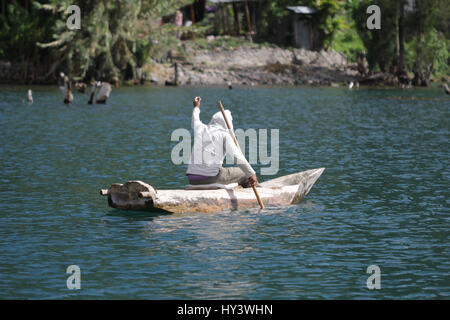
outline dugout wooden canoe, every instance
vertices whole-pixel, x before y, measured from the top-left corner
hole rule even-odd
[[[166,190],[157,190],[150,185],[141,181],[129,181],[123,184],[112,184],[109,189],[100,189],[100,194],[108,197],[108,203],[110,207],[125,210],[148,211],[163,211],[175,213],[188,212],[216,212],[249,208],[259,206],[252,188],[246,188],[238,187],[233,189],[199,190],[170,189]],[[308,194],[314,184],[326,168],[318,168],[283,176],[263,182],[257,188],[263,203],[267,206],[279,206],[297,204]]]

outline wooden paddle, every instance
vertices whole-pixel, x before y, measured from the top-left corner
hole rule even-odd
[[[218,101],[218,105],[221,111],[227,126],[232,137],[237,147],[241,150],[235,135],[230,125],[226,116],[225,111],[221,102],[222,101]],[[257,188],[256,190],[256,186],[252,186],[254,192],[261,209],[264,209],[264,205],[260,197]]]

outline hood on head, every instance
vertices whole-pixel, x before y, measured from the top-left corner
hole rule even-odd
[[[228,128],[224,119],[221,110],[213,115],[209,124],[209,126],[218,126],[226,130],[228,130]],[[225,110],[225,112],[228,122],[230,124],[232,131],[233,129],[232,116],[230,111],[229,110]]]

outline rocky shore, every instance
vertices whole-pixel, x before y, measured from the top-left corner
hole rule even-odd
[[[361,79],[358,73],[356,64],[349,64],[344,54],[333,51],[321,51],[317,52],[300,49],[286,49],[275,47],[249,47],[227,48],[221,47],[210,49],[197,49],[191,46],[185,46],[186,55],[182,57],[172,57],[172,63],[160,63],[153,61],[148,68],[149,81],[160,84],[176,82],[180,85],[308,85],[328,85],[337,86]]]
[[[193,42],[184,41],[182,45],[182,55],[176,54],[171,50],[164,59],[153,60],[138,70],[139,79],[129,81],[124,83],[146,83],[164,85],[224,86],[255,85],[309,85],[342,86],[356,81],[361,84],[374,85],[396,85],[392,75],[381,73],[368,76],[361,75],[356,63],[348,63],[346,56],[340,52],[322,50],[318,52],[292,48],[287,49],[274,46],[264,46],[253,44],[235,47],[214,46],[208,49],[201,48]],[[0,83],[19,83],[22,72],[19,65],[4,61],[0,61]],[[53,84],[52,80],[35,78],[32,82],[36,84]]]

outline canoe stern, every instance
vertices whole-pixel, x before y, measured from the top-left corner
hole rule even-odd
[[[141,181],[135,180],[137,181],[129,181],[124,184],[112,184],[108,190],[103,189],[100,191],[101,195],[108,196],[108,205],[114,208],[126,210],[150,210],[154,208],[154,201],[157,191],[152,186]]]

